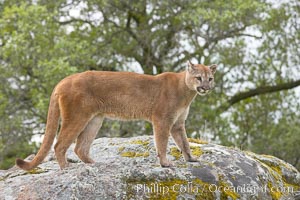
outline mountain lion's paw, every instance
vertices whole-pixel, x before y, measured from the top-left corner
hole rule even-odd
[[[188,162],[197,162],[200,161],[195,158],[195,157],[191,156],[187,161]]]
[[[160,163],[162,167],[166,168],[171,167],[175,166],[174,165],[173,163],[167,160],[167,161],[162,162]]]

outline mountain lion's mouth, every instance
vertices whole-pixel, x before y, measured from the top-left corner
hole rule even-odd
[[[197,93],[202,96],[203,96],[209,93],[211,91],[209,90],[205,90],[201,88],[197,88]]]
[[[207,92],[209,91],[205,91],[203,92],[196,92],[200,95],[203,96],[209,93]]]
[[[209,91],[210,90],[206,90],[202,88],[198,87],[197,90],[198,93],[202,95],[204,95],[208,93]]]

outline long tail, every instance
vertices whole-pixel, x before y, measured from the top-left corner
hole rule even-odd
[[[60,113],[59,110],[59,106],[58,99],[53,92],[50,99],[50,103],[48,112],[46,129],[43,141],[41,146],[37,154],[31,162],[28,162],[18,158],[16,160],[16,165],[22,169],[27,171],[32,169],[39,165],[44,159],[48,153],[51,148],[58,129]]]

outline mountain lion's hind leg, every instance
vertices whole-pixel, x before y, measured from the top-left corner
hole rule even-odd
[[[61,169],[62,169],[68,166],[68,163],[66,159],[66,155],[65,155],[67,150],[70,146],[84,129],[88,123],[89,119],[88,117],[73,113],[69,118],[65,118],[69,120],[65,120],[62,117],[62,124],[60,132],[58,137],[57,142],[54,147],[55,151],[56,158],[59,164]]]
[[[85,163],[94,163],[93,159],[91,159],[89,155],[90,147],[96,136],[98,132],[102,125],[103,119],[103,117],[101,116],[95,116],[88,124],[80,135],[78,136],[75,148],[75,152],[80,159]]]
[[[198,160],[191,155],[189,143],[187,139],[185,128],[185,124],[184,123],[176,122],[173,126],[171,130],[171,134],[175,142],[179,148],[181,150],[186,161],[191,162],[197,162]]]

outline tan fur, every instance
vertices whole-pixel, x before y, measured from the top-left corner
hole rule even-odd
[[[209,67],[202,65],[195,65],[189,62],[188,69],[180,73],[165,73],[155,76],[145,75],[127,72],[111,72],[89,71],[72,75],[62,80],[55,88],[52,94],[49,107],[46,131],[44,140],[40,149],[35,157],[31,162],[27,162],[20,159],[16,159],[16,164],[21,168],[25,170],[29,170],[37,166],[45,157],[50,149],[57,131],[60,116],[62,122],[60,131],[57,142],[55,145],[55,154],[61,169],[65,168],[68,164],[65,155],[67,150],[77,138],[75,152],[82,161],[86,163],[91,163],[95,162],[89,157],[89,149],[105,117],[123,120],[130,120],[141,119],[152,122],[157,152],[160,162],[163,167],[172,166],[166,157],[168,139],[170,134],[182,152],[184,157],[188,161],[197,161],[191,155],[190,150],[185,131],[185,121],[189,111],[189,107],[197,92],[201,95],[207,94],[213,87],[213,75],[216,69],[215,65]]]

